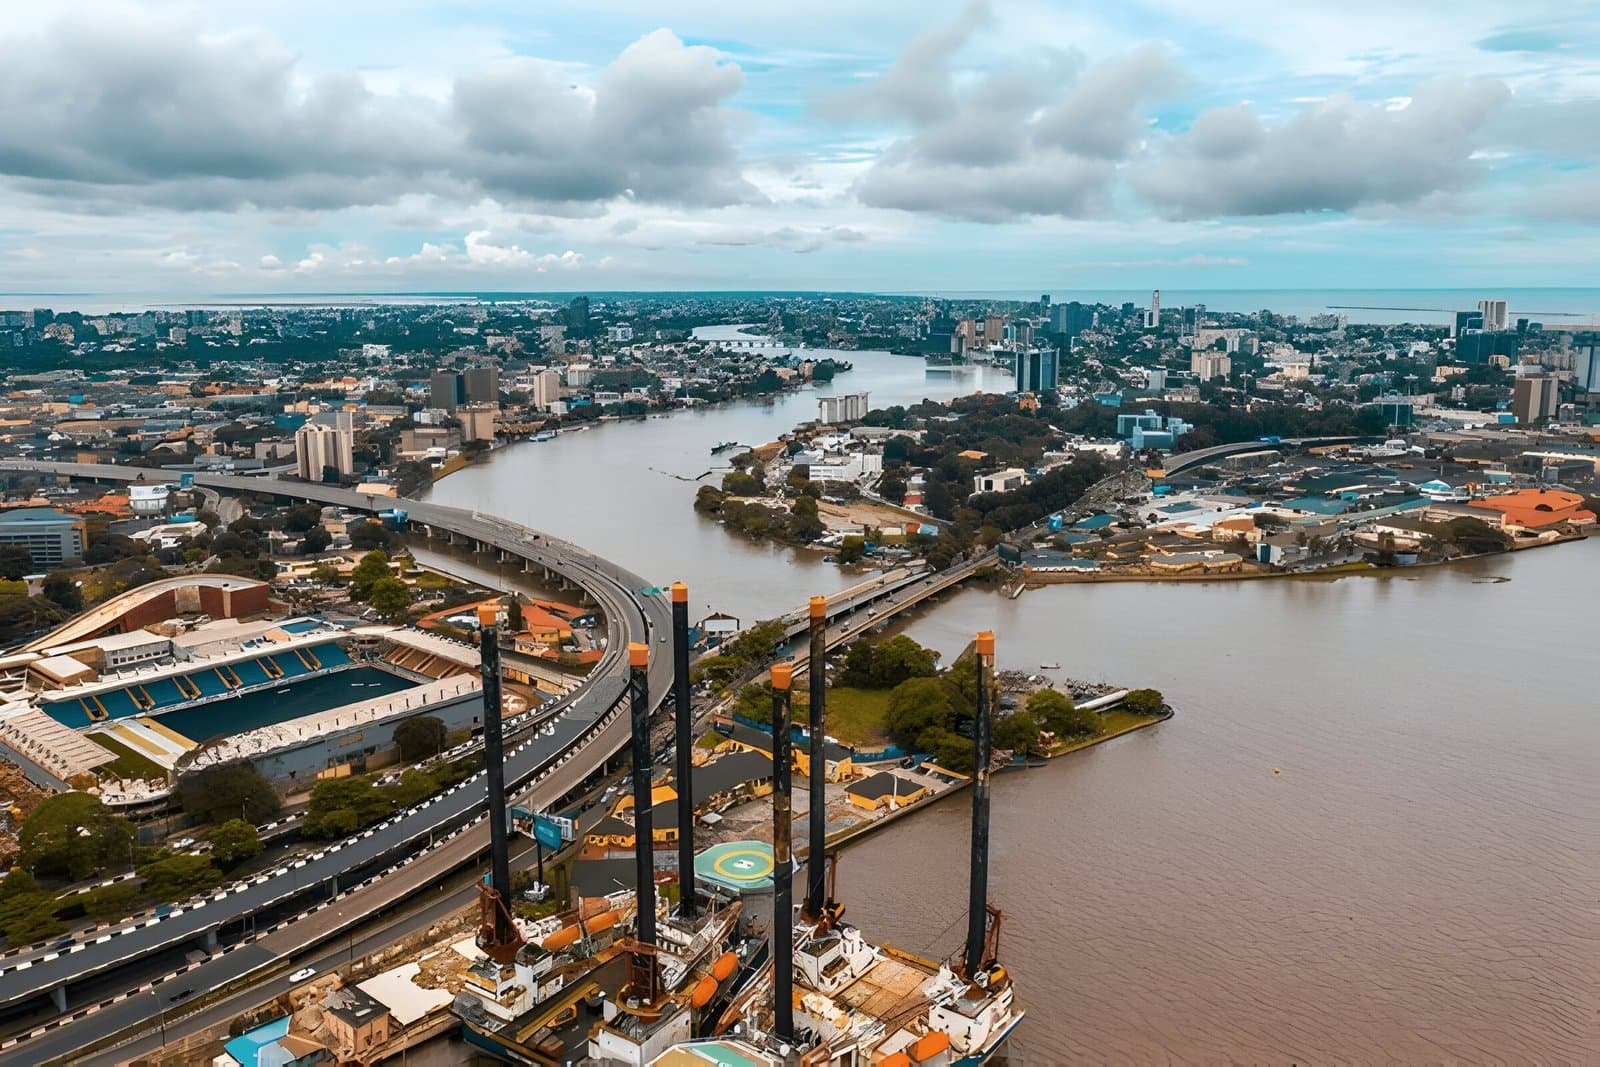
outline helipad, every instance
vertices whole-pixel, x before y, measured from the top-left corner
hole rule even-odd
[[[740,893],[763,890],[771,887],[775,865],[772,845],[757,841],[736,841],[716,845],[697,855],[695,861],[695,873],[698,880],[722,886]]]

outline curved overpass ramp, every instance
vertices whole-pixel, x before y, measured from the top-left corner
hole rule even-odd
[[[1276,448],[1303,448],[1337,444],[1354,444],[1363,439],[1355,436],[1329,436],[1322,437],[1283,438],[1277,441],[1257,440],[1217,445],[1169,456],[1163,464],[1162,473],[1169,476],[1229,456]]]
[[[207,988],[217,988],[274,963],[283,954],[323,941],[411,891],[423,871],[431,878],[472,861],[488,846],[482,773],[453,789],[310,857],[222,889],[160,917],[106,930],[67,946],[33,949],[0,960],[0,1012],[11,1013],[49,994],[60,1013],[78,1010],[70,985],[95,976],[108,976],[154,953],[197,942],[216,948],[218,932],[228,923],[304,896],[327,898],[360,882],[349,921],[332,927],[312,913],[279,924],[271,933],[276,951],[262,954],[253,944],[213,957],[205,966]],[[670,607],[664,598],[643,595],[645,580],[572,544],[511,523],[438,504],[361,494],[331,486],[228,476],[198,475],[195,482],[217,489],[275,495],[371,511],[401,506],[413,521],[463,537],[472,545],[506,552],[558,573],[593,598],[606,617],[608,651],[581,685],[565,697],[535,736],[508,739],[506,778],[508,791],[538,804],[554,801],[589,775],[628,740],[626,644],[631,640],[651,641],[653,651],[666,652],[660,643],[670,631]],[[88,464],[6,461],[0,468],[115,481],[172,479],[164,472]],[[652,706],[671,689],[671,656],[653,655],[648,677]],[[0,1042],[0,1059],[26,1053],[27,1042]],[[362,880],[363,873],[383,868],[381,874]]]

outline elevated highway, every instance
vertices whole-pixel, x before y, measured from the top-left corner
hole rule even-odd
[[[131,985],[149,980],[139,961],[191,945],[217,951],[225,927],[261,913],[285,916],[252,944],[216,955],[206,965],[205,988],[219,988],[335,935],[442,874],[474,861],[487,847],[482,775],[325,850],[173,909],[169,914],[101,932],[90,939],[28,952],[0,961],[0,1013],[15,1020],[48,996],[56,1012],[92,1020],[103,1003],[106,983],[126,971]],[[605,617],[607,649],[584,683],[564,698],[536,731],[511,738],[506,767],[507,786],[522,802],[550,803],[576,786],[628,740],[626,644],[631,640],[649,641],[653,652],[648,684],[653,705],[670,689],[670,607],[663,597],[642,595],[645,580],[572,544],[502,520],[427,502],[365,495],[337,487],[264,478],[201,474],[195,483],[219,490],[273,495],[368,511],[401,507],[415,523],[479,550],[499,552],[559,576],[593,601]],[[0,468],[107,481],[176,481],[168,472],[92,464],[4,461]],[[0,1060],[27,1061],[27,1041],[0,1041]],[[74,986],[92,982],[101,992],[75,997]],[[329,908],[342,895],[360,907]],[[272,952],[261,953],[262,936],[271,937]]]
[[[1275,441],[1258,439],[1251,441],[1217,445],[1168,456],[1162,467],[1163,474],[1169,476],[1219,459],[1251,452],[1279,448],[1306,448],[1338,444],[1354,444],[1363,439],[1355,436],[1325,436],[1318,437],[1282,438]]]

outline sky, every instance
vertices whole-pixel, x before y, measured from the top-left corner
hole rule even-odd
[[[1129,0],[1120,4],[998,0],[811,0],[807,2],[419,0],[65,0],[0,8],[0,292],[177,294],[664,289],[992,290],[1074,288],[1328,288],[1597,285],[1600,268],[1600,11],[1583,3],[1408,0]]]

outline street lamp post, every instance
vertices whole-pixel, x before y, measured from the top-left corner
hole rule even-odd
[[[165,1030],[164,1005],[161,1000],[158,990],[152,989],[152,996],[157,1002],[161,1041],[162,1047],[165,1048],[167,1041]]]

